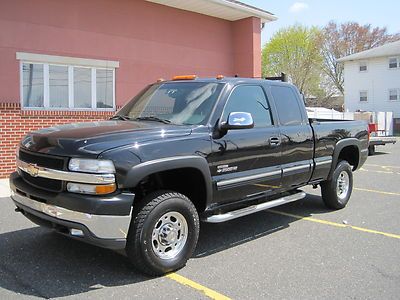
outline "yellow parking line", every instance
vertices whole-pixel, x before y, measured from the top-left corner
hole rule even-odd
[[[378,193],[382,194],[391,195],[400,196],[400,193],[390,192],[376,190],[360,188],[354,188],[354,190],[364,191],[367,192]]]
[[[166,276],[166,277],[179,283],[185,285],[202,292],[203,293],[208,297],[212,299],[219,300],[230,300],[230,298],[210,289],[202,285],[191,280],[176,273],[171,273],[167,275]]]
[[[400,170],[400,166],[387,166],[375,164],[364,164],[364,166],[371,166],[375,167],[390,168],[399,168]]]
[[[298,219],[305,220],[317,223],[319,223],[336,227],[345,228],[350,228],[354,230],[381,235],[388,237],[399,239],[400,239],[400,235],[389,233],[378,231],[360,227],[355,226],[346,224],[342,224],[334,222],[318,219],[311,217],[306,217],[289,213],[284,212],[272,209],[270,209],[267,211],[277,214],[287,216]]]
[[[364,168],[360,168],[359,170],[361,171],[372,172],[378,173],[389,174],[398,174],[400,173],[396,173],[392,171],[388,171],[374,170],[368,170]]]

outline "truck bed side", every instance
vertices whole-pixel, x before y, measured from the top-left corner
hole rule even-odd
[[[354,149],[355,151],[349,159],[355,170],[359,168],[364,163],[368,149],[368,124],[363,121],[323,120],[309,120],[314,133],[314,142],[315,146],[314,151],[314,160],[315,164],[314,171],[311,178],[310,183],[326,180],[329,176],[332,170],[336,165],[340,155],[344,155],[342,151],[349,151],[349,149]],[[330,161],[326,158],[330,158],[331,163],[323,163],[326,161]]]

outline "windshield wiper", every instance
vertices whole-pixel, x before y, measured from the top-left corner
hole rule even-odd
[[[171,122],[170,120],[166,119],[159,118],[154,116],[148,116],[144,117],[138,117],[133,120],[137,120],[154,121],[161,122],[165,124],[170,124]]]
[[[110,120],[123,120],[125,121],[133,119],[127,116],[120,115],[116,115],[112,117],[111,116]]]

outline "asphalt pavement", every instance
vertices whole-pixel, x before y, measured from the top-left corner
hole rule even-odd
[[[27,298],[69,298],[100,299],[104,298],[127,299],[267,299],[400,299],[400,144],[377,147],[376,155],[369,157],[363,168],[354,174],[354,192],[348,205],[344,210],[334,211],[325,208],[320,197],[320,189],[304,188],[308,195],[303,200],[221,224],[201,224],[200,239],[195,253],[185,268],[173,274],[159,278],[150,278],[135,271],[123,255],[63,237],[33,224],[23,216],[14,212],[14,206],[6,194],[0,194],[0,299]]]

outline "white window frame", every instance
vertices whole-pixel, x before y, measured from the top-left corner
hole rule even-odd
[[[400,89],[398,88],[392,88],[388,90],[388,98],[387,98],[389,102],[399,102],[400,100]],[[391,100],[390,97],[390,92],[392,91],[396,91],[397,97],[397,99],[395,100]]]
[[[368,72],[368,63],[364,61],[362,62],[360,62],[358,66],[358,70],[361,74],[362,73]],[[366,69],[365,70],[361,70],[362,65],[363,67],[364,65]]]
[[[48,110],[63,111],[67,110],[82,111],[116,111],[115,86],[115,71],[119,66],[119,62],[89,59],[84,59],[72,57],[67,57],[16,52],[16,56],[20,64],[20,101],[22,110]],[[25,107],[23,99],[23,64],[39,64],[43,65],[43,98],[43,107]],[[68,66],[68,107],[50,107],[49,82],[49,65]],[[74,108],[74,79],[73,75],[74,71],[74,67],[87,68],[91,69],[91,108]],[[97,102],[96,93],[97,89],[96,74],[96,69],[103,69],[112,71],[112,87],[113,91],[112,96],[113,108],[97,108]]]
[[[360,90],[359,93],[359,102],[362,103],[367,103],[368,101],[368,97],[369,99],[368,94],[368,90]],[[365,101],[361,100],[361,93],[366,93],[366,96],[367,100]]]
[[[387,62],[388,62],[387,66],[389,70],[396,70],[400,68],[400,57],[389,57]],[[392,59],[396,59],[396,66],[395,68],[391,68],[390,65],[390,60]]]

